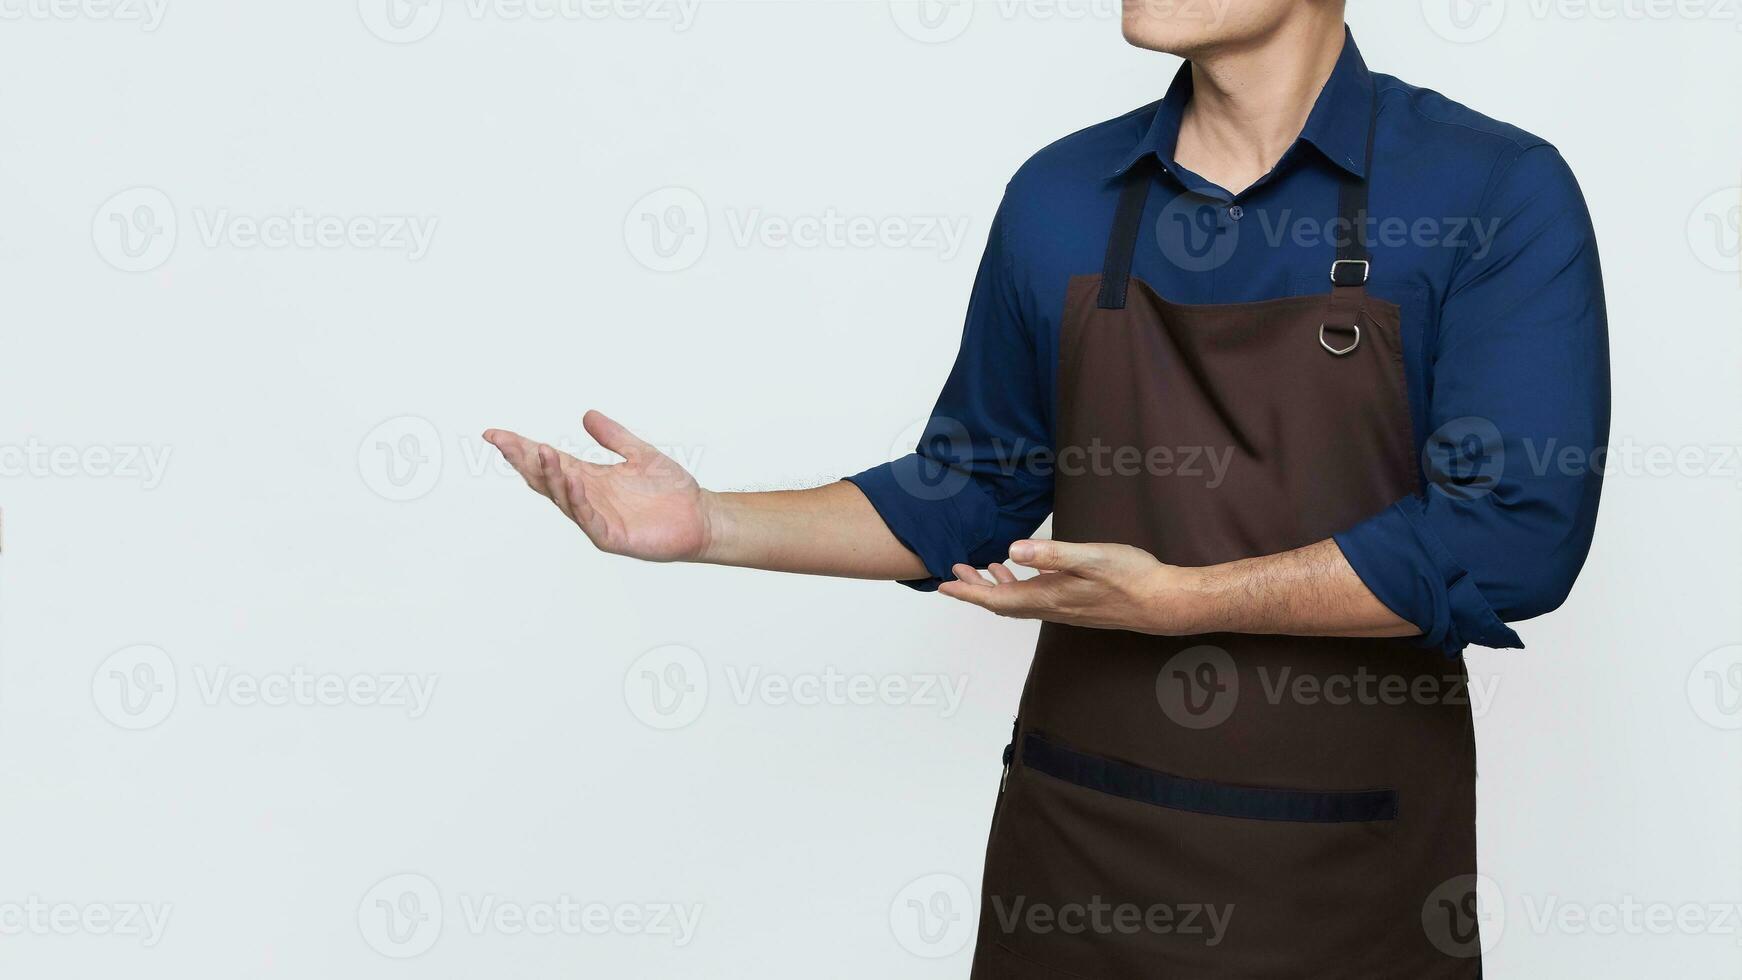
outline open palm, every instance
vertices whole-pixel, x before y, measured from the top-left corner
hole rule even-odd
[[[498,448],[531,488],[547,497],[603,551],[653,561],[684,561],[702,556],[710,541],[707,494],[683,467],[602,413],[590,410],[583,418],[583,427],[601,446],[625,458],[621,464],[593,464],[507,430],[487,429],[483,438]]]

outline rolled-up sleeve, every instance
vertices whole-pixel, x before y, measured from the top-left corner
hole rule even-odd
[[[1470,644],[1502,648],[1524,645],[1507,623],[1545,614],[1564,602],[1589,550],[1597,512],[1610,403],[1606,316],[1597,248],[1587,208],[1571,171],[1553,147],[1539,144],[1519,152],[1499,170],[1444,299],[1428,367],[1428,431],[1422,453],[1425,491],[1334,537],[1355,571],[1386,606],[1421,629],[1423,644],[1453,653]]]
[[[981,566],[1006,558],[1010,543],[1029,535],[1043,522],[1053,506],[1051,476],[1029,462],[1050,444],[1048,400],[1038,362],[1032,318],[1024,315],[1002,208],[993,223],[971,294],[959,354],[913,454],[848,477],[868,498],[898,540],[922,560],[930,577],[903,583],[922,590],[934,590],[958,561]]]

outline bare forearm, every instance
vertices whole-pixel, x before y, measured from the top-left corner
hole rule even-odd
[[[812,489],[753,493],[707,493],[709,539],[698,562],[807,574],[869,579],[894,580],[925,578],[928,573],[920,559],[897,540],[861,490],[844,481]]]
[[[1415,635],[1420,630],[1385,607],[1355,573],[1334,541],[1326,540],[1293,551],[1190,570],[1188,593],[1193,597],[1186,601],[1203,632],[1231,632],[1327,636],[1388,637]]]

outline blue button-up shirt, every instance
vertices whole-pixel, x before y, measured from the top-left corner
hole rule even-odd
[[[1148,155],[1162,166],[1132,271],[1174,303],[1241,303],[1328,291],[1339,183],[1348,174],[1367,179],[1370,189],[1371,293],[1401,307],[1407,388],[1425,490],[1334,536],[1354,570],[1384,605],[1421,629],[1424,644],[1454,653],[1471,643],[1494,647],[1523,646],[1507,622],[1543,615],[1563,602],[1592,542],[1609,413],[1606,319],[1597,250],[1586,204],[1567,164],[1551,144],[1432,92],[1368,70],[1351,37],[1302,132],[1269,174],[1236,195],[1177,165],[1172,154],[1192,85],[1188,64],[1161,101],[1066,137],[1033,156],[1009,182],[975,281],[960,350],[917,453],[851,477],[899,539],[922,559],[933,578],[907,584],[932,589],[957,561],[980,566],[1006,558],[1009,543],[1030,535],[1052,511],[1052,475],[1010,465],[1012,447],[1052,447],[1061,313],[1070,277],[1100,272],[1122,172]],[[1364,165],[1369,129],[1375,130],[1372,172]]]

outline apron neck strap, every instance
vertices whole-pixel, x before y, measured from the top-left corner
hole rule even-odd
[[[1378,97],[1376,82],[1371,93],[1370,117],[1365,149],[1364,176],[1344,175],[1339,187],[1339,226],[1343,233],[1331,271],[1331,280],[1336,287],[1364,286],[1370,270],[1370,251],[1368,239],[1369,197],[1369,183],[1373,168],[1374,146],[1377,119]]]
[[[1339,230],[1342,234],[1331,270],[1331,282],[1338,287],[1358,287],[1366,282],[1370,268],[1370,250],[1367,234],[1369,195],[1367,180],[1349,175],[1341,181],[1339,191]]]
[[[1364,177],[1345,174],[1339,188],[1339,230],[1343,233],[1329,274],[1333,288],[1325,318],[1320,328],[1319,341],[1326,350],[1335,355],[1351,354],[1360,340],[1360,315],[1366,303],[1366,284],[1370,276],[1371,256],[1368,238],[1369,208],[1369,186],[1373,168],[1373,150],[1377,124],[1378,96],[1376,81],[1372,90],[1370,116],[1365,152]]]

